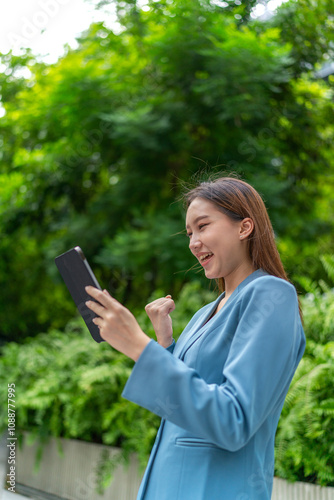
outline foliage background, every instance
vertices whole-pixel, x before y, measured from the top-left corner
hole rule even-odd
[[[120,444],[127,450],[133,445],[134,434],[127,437],[116,412],[142,412],[119,400],[120,388],[131,368],[127,361],[104,347],[93,350],[86,331],[70,325],[77,312],[54,266],[54,257],[74,246],[81,245],[101,284],[135,313],[149,330],[142,311],[149,298],[170,293],[182,304],[174,314],[188,320],[195,309],[183,297],[198,294],[201,304],[213,290],[194,267],[184,233],[184,212],[179,199],[185,186],[220,171],[240,176],[258,189],[266,202],[284,264],[301,294],[314,293],[314,303],[304,305],[313,318],[308,321],[309,349],[296,380],[298,390],[290,397],[283,422],[300,421],[306,389],[298,380],[323,363],[332,363],[332,352],[326,332],[332,312],[332,292],[317,289],[329,276],[318,255],[333,254],[333,75],[321,80],[318,71],[333,58],[334,4],[329,0],[289,0],[267,21],[256,20],[250,15],[257,0],[148,0],[145,8],[134,0],[116,1],[119,26],[113,30],[101,23],[92,25],[80,38],[77,50],[70,49],[57,63],[48,65],[37,60],[31,52],[1,54],[0,95],[5,114],[0,120],[0,341],[4,346],[0,375],[13,374],[22,392],[19,415],[20,429]],[[282,426],[280,450],[280,475],[333,484],[333,463],[313,462],[302,447],[298,456],[288,451],[289,433]],[[322,411],[325,432],[333,432],[333,406],[319,408],[320,401],[313,399],[316,423]],[[92,403],[102,404],[99,425],[83,429],[79,417],[90,413]],[[312,395],[325,386],[321,399],[327,402],[327,389],[334,380],[331,368],[324,378],[315,378]],[[70,343],[78,370],[70,372],[70,356],[57,357],[65,349],[60,331]],[[156,421],[153,416],[142,417],[148,450]],[[108,382],[108,366],[118,389],[103,403]],[[301,434],[300,447],[309,439],[309,448],[320,435],[315,429]],[[108,434],[108,423],[114,417],[120,426],[115,436]],[[47,359],[58,375],[46,379]],[[331,452],[324,441],[318,448],[319,457]],[[31,366],[31,373],[24,383],[22,373],[25,365]],[[113,416],[103,405],[108,402],[115,409]],[[7,371],[10,359],[14,372]],[[96,2],[101,7],[107,0]]]
[[[323,485],[334,485],[334,402],[333,391],[334,369],[334,323],[333,319],[334,307],[334,256],[322,256],[321,261],[327,274],[327,282],[322,280],[317,284],[304,279],[304,286],[308,289],[308,293],[303,297],[302,302],[304,317],[304,325],[307,336],[306,350],[292,382],[285,402],[276,437],[276,473],[281,477],[294,481],[306,481]]]

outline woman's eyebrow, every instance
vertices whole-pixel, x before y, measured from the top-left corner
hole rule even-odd
[[[195,224],[200,220],[204,219],[205,218],[209,218],[209,215],[200,215],[202,216],[198,216],[193,222]],[[191,227],[187,224],[186,227],[187,228]]]

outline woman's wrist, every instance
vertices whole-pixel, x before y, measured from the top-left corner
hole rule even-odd
[[[142,338],[140,342],[139,342],[134,346],[133,346],[131,350],[131,354],[127,355],[131,358],[136,362],[137,362],[140,356],[146,347],[147,345],[152,339],[145,334],[145,337]]]
[[[170,346],[173,342],[173,337],[169,337],[171,338],[160,340],[158,340],[158,342],[162,347],[166,348]]]

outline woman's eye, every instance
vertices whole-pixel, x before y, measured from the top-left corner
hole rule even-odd
[[[206,224],[201,224],[198,226],[198,230],[200,231],[205,227],[210,224],[208,223],[204,223]],[[191,237],[193,233],[192,232],[188,232],[186,233],[189,238]]]

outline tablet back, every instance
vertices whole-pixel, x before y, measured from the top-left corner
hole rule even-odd
[[[90,285],[100,289],[101,288],[80,247],[76,247],[55,258],[55,262],[60,273],[74,301],[90,332],[93,338],[97,342],[102,342],[103,340],[100,335],[98,326],[93,323],[92,320],[97,315],[84,304],[88,300],[95,300],[85,292],[85,286]]]

